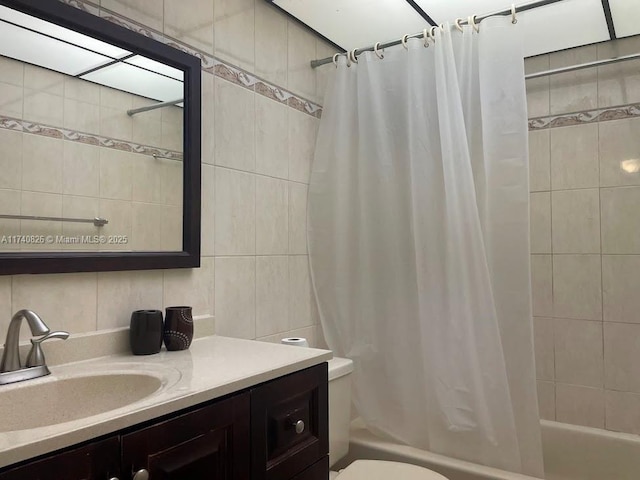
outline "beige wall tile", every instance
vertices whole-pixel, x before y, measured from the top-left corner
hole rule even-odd
[[[631,393],[614,391],[605,391],[606,429],[610,430],[640,435],[640,395]]]
[[[593,108],[597,107],[597,72],[594,68],[550,76],[550,114],[564,113]],[[596,60],[596,47],[592,45],[558,52],[550,55],[550,68],[553,69],[590,62]]]
[[[286,254],[288,250],[288,181],[262,176],[256,176],[256,251],[257,255]]]
[[[62,217],[62,195],[58,194],[54,194],[23,191],[21,197],[21,214],[26,215]],[[62,227],[61,222],[47,221],[41,221],[21,220],[21,234],[26,235],[50,235],[54,236],[62,234]],[[53,244],[39,245],[25,245],[23,249],[38,250],[50,250],[57,247]]]
[[[2,129],[0,132],[0,145],[2,145],[2,155],[0,155],[0,171],[3,173],[0,176],[0,188],[13,189],[21,189],[22,181],[23,145],[23,133]]]
[[[25,88],[24,93],[24,118],[29,121],[42,123],[53,126],[63,126],[64,97],[44,92]]]
[[[133,136],[133,118],[126,114],[126,109],[105,107],[107,106],[100,106],[100,135],[121,140],[131,141]]]
[[[63,217],[70,218],[84,218],[89,219],[99,217],[99,199],[95,198],[64,195],[62,213]],[[102,234],[102,229],[91,224],[68,222],[62,222],[62,233],[65,238],[75,242],[72,238],[84,235],[90,236]],[[56,242],[60,248],[75,250],[95,250],[97,245],[86,242],[79,241],[76,243],[72,243],[65,245],[60,242]]]
[[[599,123],[600,178],[600,186],[611,186],[640,185],[640,119],[627,119]]]
[[[289,182],[289,254],[307,254],[307,204],[308,188],[306,185],[294,182]]]
[[[552,192],[553,246],[553,254],[564,253],[600,253],[600,216],[599,189],[581,189],[577,190],[556,191]]]
[[[162,129],[161,114],[158,110],[144,112],[144,116],[139,114],[132,117],[132,141],[140,144],[159,147],[162,146]],[[155,100],[134,97],[133,108],[145,107],[157,103]],[[178,148],[177,151],[182,151],[182,148]]]
[[[183,217],[183,210],[180,206],[162,206],[161,235],[161,249],[164,251],[179,251],[183,250],[183,242],[182,237],[183,229],[183,225],[182,221]],[[201,253],[202,256],[208,256],[206,255]]]
[[[281,87],[287,87],[287,69],[288,59],[287,18],[268,3],[258,0],[255,4],[256,11],[255,20],[255,74]]]
[[[289,170],[288,113],[289,107],[257,94],[255,98],[256,118],[255,146],[256,154],[256,172],[275,177],[287,179]]]
[[[555,318],[554,323],[555,365],[555,375],[556,381],[570,384],[597,387],[603,387],[603,331],[601,322],[564,319]]]
[[[601,266],[600,255],[553,255],[553,317],[593,320],[602,320]]]
[[[64,75],[55,71],[25,63],[24,68],[24,87],[33,91],[44,92],[57,96],[64,96]]]
[[[538,192],[530,194],[530,245],[531,253],[551,253],[551,196],[550,192]]]
[[[160,167],[161,171],[162,185],[162,198],[161,203],[171,205],[182,206],[183,202],[183,166],[182,162],[164,159],[160,159],[156,162]]]
[[[640,296],[637,289],[640,285],[640,256],[616,255],[604,255],[602,259],[603,277],[603,313],[605,321],[629,323],[640,323]]]
[[[2,205],[3,213],[11,215],[21,215],[21,200],[22,192],[19,190],[14,190],[0,189],[0,205]],[[0,220],[0,238],[5,235],[9,236],[14,235],[20,235],[21,229],[21,221],[17,220],[5,219],[7,220]],[[0,251],[15,250],[20,249],[20,245],[13,243],[0,244]]]
[[[605,66],[598,67],[598,107],[604,107],[628,104],[640,101],[640,61],[634,60]]]
[[[313,158],[318,127],[318,119],[290,108],[289,111],[289,179],[295,181],[309,184],[310,171]]]
[[[129,243],[129,248],[139,251],[157,251],[162,250],[162,230],[163,210],[164,206],[159,204],[152,204],[136,202],[132,202],[132,226],[131,237]]]
[[[581,386],[568,385],[556,383],[556,420],[561,422],[598,428],[604,428],[604,390]]]
[[[615,188],[601,188],[602,246],[602,252],[616,254],[640,254],[640,216],[637,211],[640,204],[640,187],[619,187]]]
[[[132,196],[132,172],[133,164],[137,159],[137,155],[112,149],[106,149],[102,148],[100,152],[100,194],[101,198],[110,199],[131,200]]]
[[[163,310],[163,275],[161,271],[134,271],[132,272],[101,272],[97,274],[97,330],[130,326],[131,313],[136,310],[151,309]]]
[[[63,141],[59,139],[55,139],[37,135],[23,135],[23,145],[22,186],[23,190],[53,193],[62,193],[63,189]]]
[[[100,217],[107,219],[109,223],[101,228],[101,234],[107,236],[112,235],[127,236],[131,240],[132,230],[132,207],[130,201],[120,200],[116,200],[100,199]],[[113,244],[101,246],[101,250],[127,250],[131,248],[128,244]]]
[[[203,71],[201,80],[202,92],[202,97],[201,114],[202,118],[201,133],[201,158],[203,164],[214,165],[214,154],[215,134],[214,127],[215,123],[214,119],[215,91],[215,76]]]
[[[51,330],[67,330],[71,335],[96,330],[97,278],[97,273],[76,273],[72,274],[36,275],[20,275],[13,277],[12,300],[12,312],[22,309],[30,309],[38,313]]]
[[[256,257],[256,337],[262,337],[279,333],[289,330],[289,260],[287,256]]]
[[[255,20],[254,0],[215,0],[215,23],[214,27],[215,37],[215,53],[219,58],[227,60],[233,64],[253,73],[255,66]]]
[[[551,189],[550,170],[550,130],[542,130],[538,131],[529,131],[529,161],[530,191],[547,191]]]
[[[215,280],[216,290],[215,299],[216,321],[216,334],[227,336],[252,339],[256,337],[256,257],[215,257],[216,273]]]
[[[63,126],[68,129],[77,130],[86,133],[98,134],[100,131],[100,106],[96,104],[69,99],[64,99],[63,122]]]
[[[316,73],[310,66],[310,60],[316,58],[316,40],[313,34],[303,27],[293,21],[289,20],[288,23],[288,86],[290,90],[305,97],[310,99],[316,96]]]
[[[12,276],[4,276],[0,278],[0,332],[6,332],[7,330],[12,316],[15,312],[12,311],[11,298],[11,294]],[[0,67],[1,69],[3,64],[0,60]]]
[[[65,75],[64,78],[64,95],[65,99],[76,100],[98,105],[100,104],[100,86],[94,83]]]
[[[214,315],[214,276],[215,270],[214,259],[211,257],[201,257],[201,268],[189,269],[163,270],[163,297],[164,308],[169,306],[186,305],[192,306],[192,312],[193,316],[207,315]]]
[[[0,82],[20,86],[24,86],[24,68],[25,64],[21,62],[4,56],[0,58]]]
[[[323,104],[329,77],[330,77],[332,64],[326,64],[315,69],[316,73],[316,91],[315,100],[321,104]],[[330,57],[337,53],[337,49],[320,38],[316,38],[316,58],[319,59]]]
[[[157,160],[150,156],[142,155],[135,155],[132,159],[131,163],[132,185],[132,195],[131,197],[133,201],[151,203],[160,203],[163,201],[162,180],[162,164]]]
[[[537,385],[538,401],[540,417],[541,419],[550,420],[555,420],[555,384],[551,382],[537,380]]]
[[[549,54],[540,55],[533,57],[529,57],[524,59],[525,74],[529,74],[536,73],[543,71],[549,70]]]
[[[533,315],[541,317],[551,317],[553,313],[552,280],[552,257],[549,255],[531,255],[531,262],[532,290],[532,299]]]
[[[553,381],[555,377],[554,337],[554,318],[534,317],[533,324],[535,352],[536,372],[536,378],[540,380],[546,380]]]
[[[548,116],[550,111],[550,77],[540,77],[542,78],[528,79],[525,81],[527,97],[527,112],[528,118],[532,118]]]
[[[158,31],[162,31],[163,21],[163,3],[156,0],[100,0],[101,7],[105,8],[152,28]]]
[[[311,314],[311,288],[308,261],[308,257],[306,256],[289,256],[289,282],[290,288],[289,319],[291,328],[296,329],[306,327],[313,324],[313,320]]]
[[[23,87],[0,82],[0,115],[4,115],[20,119],[24,118],[23,117],[24,91]]]
[[[182,0],[164,0],[164,33],[191,46],[210,54],[214,54],[214,0],[192,0],[186,5]]]
[[[79,195],[93,197],[99,197],[100,193],[100,183],[99,179],[100,169],[100,148],[95,146],[87,145],[81,143],[64,141],[63,144],[63,193],[70,195]]]
[[[254,255],[256,251],[256,207],[255,202],[256,198],[255,175],[216,167],[215,176],[215,249],[216,255]]]
[[[605,388],[615,390],[640,393],[640,376],[638,372],[638,366],[640,362],[640,324],[629,324],[604,322],[604,354],[605,376]]]
[[[255,168],[255,145],[254,141],[255,127],[254,93],[242,87],[234,85],[226,81],[216,78],[215,83],[216,94],[215,99],[215,115],[220,121],[216,123],[215,134],[215,165],[225,166],[236,169],[253,172]]]
[[[201,209],[201,251],[203,256],[213,256],[215,252],[215,168],[210,165],[202,164]]]
[[[550,129],[551,161],[551,189],[556,190],[595,187],[599,187],[598,142],[598,124],[593,124]]]

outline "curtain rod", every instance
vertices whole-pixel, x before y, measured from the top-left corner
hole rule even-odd
[[[561,0],[539,0],[537,1],[514,7],[517,13],[560,2]],[[494,16],[509,15],[513,14],[511,8],[506,9],[490,13],[476,16],[475,19],[476,23],[479,23],[486,18]],[[323,59],[313,60],[309,63],[313,69],[325,64],[332,63],[334,57],[328,57]],[[402,39],[380,44],[379,48],[381,49],[402,44]],[[367,51],[374,51],[374,46],[370,46],[355,50],[355,56]],[[422,37],[423,33],[421,32],[409,36],[409,38]],[[468,24],[468,20],[462,20],[460,24]]]

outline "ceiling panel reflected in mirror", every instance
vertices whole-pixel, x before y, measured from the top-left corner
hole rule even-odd
[[[118,252],[128,255],[169,252],[180,257],[190,257],[194,246],[192,233],[199,230],[198,206],[192,192],[185,190],[185,175],[199,195],[199,118],[196,122],[186,113],[199,114],[199,63],[197,59],[152,40],[64,5],[55,5],[34,8],[62,12],[60,21],[50,21],[27,14],[33,6],[18,0],[1,0],[2,4],[16,4],[22,12],[0,4],[0,146],[4,153],[0,162],[0,261],[14,253],[35,254],[114,254]],[[95,35],[91,35],[83,21],[74,29],[64,12],[94,24]],[[123,40],[105,41],[106,31],[120,33]],[[185,141],[185,135],[198,139],[198,149]],[[162,268],[160,264],[149,261],[146,268]],[[191,124],[198,129],[197,134],[186,129]],[[105,270],[119,269],[105,263]],[[67,271],[95,269],[84,267]],[[166,62],[158,52],[166,53]],[[197,189],[191,182],[197,177]],[[133,268],[121,261],[125,269]],[[197,99],[198,106],[188,102]]]

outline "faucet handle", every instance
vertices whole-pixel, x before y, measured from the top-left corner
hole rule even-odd
[[[64,331],[54,331],[56,332],[51,332],[37,339],[31,339],[32,347],[26,359],[26,367],[33,367],[45,365],[45,357],[41,345],[43,341],[54,338],[57,338],[65,340],[69,337],[69,333]]]

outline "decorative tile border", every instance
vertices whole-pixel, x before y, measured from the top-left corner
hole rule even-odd
[[[58,0],[64,3],[96,15],[118,25],[197,57],[201,60],[203,70],[225,80],[253,91],[258,94],[279,102],[297,110],[317,118],[321,118],[322,106],[308,100],[254,75],[229,63],[223,61],[211,55],[195,49],[186,44],[165,36],[159,32],[131,20],[121,15],[96,6],[86,0]]]
[[[586,124],[598,122],[640,117],[640,103],[636,104],[583,111],[551,116],[534,118],[528,121],[529,130],[537,130]]]
[[[0,115],[0,129],[4,129],[28,133],[58,139],[76,142],[85,144],[95,146],[151,156],[156,155],[163,158],[182,162],[183,156],[181,152],[173,151],[102,136],[36,123],[4,116]]]

